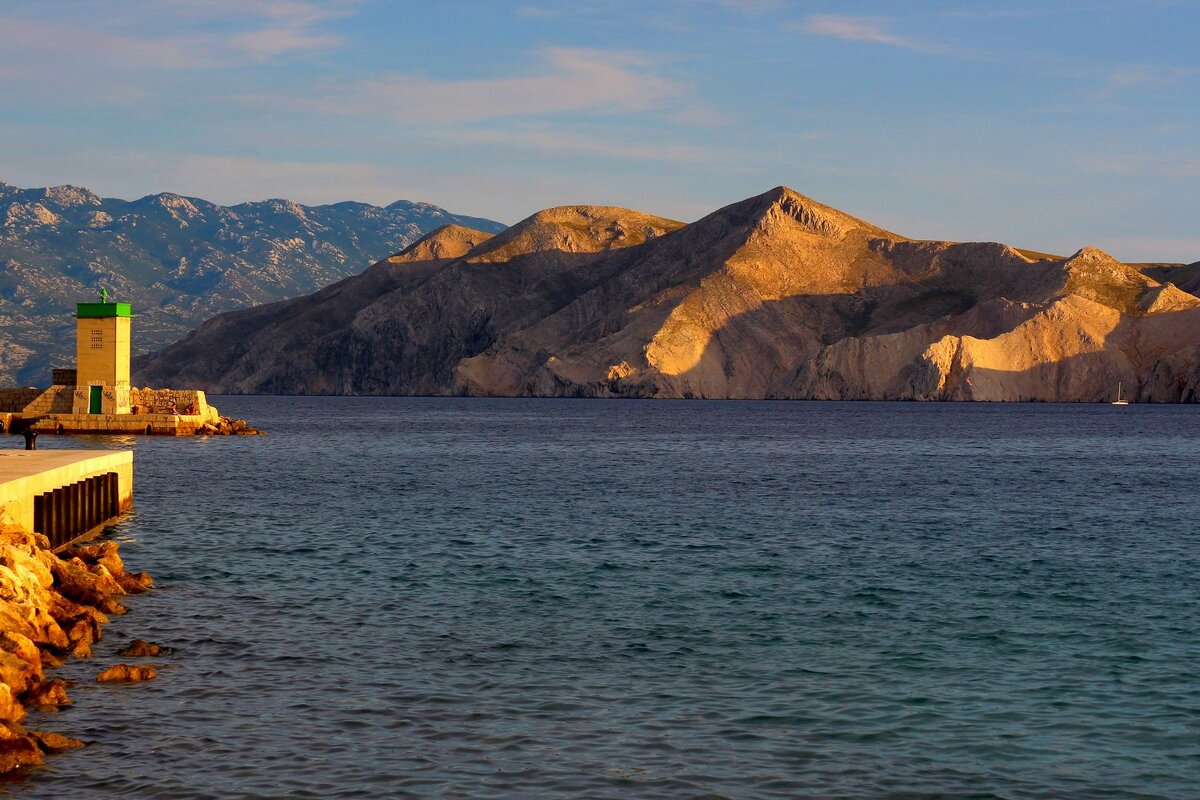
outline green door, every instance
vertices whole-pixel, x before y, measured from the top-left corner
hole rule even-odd
[[[89,413],[94,414],[100,414],[102,406],[102,396],[103,386],[90,386],[90,392]]]

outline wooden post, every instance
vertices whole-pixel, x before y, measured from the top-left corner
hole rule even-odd
[[[82,526],[82,518],[81,485],[77,482],[69,485],[68,487],[70,514],[70,522],[67,539],[73,538],[78,533]]]
[[[66,493],[61,487],[51,492],[51,502],[54,512],[54,517],[51,529],[48,533],[52,546],[56,547],[61,543],[67,522],[67,500]]]

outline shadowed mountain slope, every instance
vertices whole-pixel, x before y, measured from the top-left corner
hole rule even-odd
[[[452,222],[497,233],[505,226],[487,220],[458,216],[430,204],[399,201],[383,208],[353,201],[309,208],[283,199],[224,206],[164,192],[131,202],[99,197],[85,188],[65,186],[25,190],[0,182],[0,385],[13,382],[45,384],[50,366],[68,366],[74,361],[74,309],[77,302],[95,297],[102,285],[118,300],[132,303],[138,316],[134,346],[143,351],[162,347],[219,312],[305,294],[362,270],[383,254],[396,251],[436,228]]]
[[[460,229],[443,229],[362,274],[308,297],[216,317],[174,346],[141,361],[138,381],[198,386],[217,392],[759,398],[822,398],[1091,401],[1111,398],[1119,380],[1138,400],[1196,400],[1200,378],[1200,298],[1153,277],[1162,264],[1138,270],[1089,247],[1065,259],[1015,249],[1002,244],[917,241],[889,232],[780,186],[686,225],[624,209],[582,206],[541,211],[497,236],[476,241]]]

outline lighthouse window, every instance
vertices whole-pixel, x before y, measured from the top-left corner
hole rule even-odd
[[[101,330],[93,329],[90,333],[90,349],[98,350],[103,349],[103,333]]]

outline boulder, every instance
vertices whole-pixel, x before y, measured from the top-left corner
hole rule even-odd
[[[117,598],[153,587],[153,579],[146,573],[127,574],[115,542],[104,542],[77,547],[62,558],[52,552],[46,537],[19,529],[7,514],[0,513],[0,773],[41,764],[42,754],[82,746],[83,742],[55,733],[28,733],[20,725],[28,707],[51,712],[71,704],[64,679],[45,680],[44,669],[62,665],[64,656],[88,658],[111,614],[125,614],[125,609]],[[129,682],[153,679],[157,674],[152,666],[117,665],[99,674],[98,682]],[[162,648],[144,643],[146,655],[164,652]]]
[[[35,673],[41,675],[43,668],[43,657],[42,652],[33,641],[21,633],[13,631],[6,631],[0,634],[0,649],[10,653],[27,662]]]
[[[125,573],[124,565],[118,553],[119,546],[117,542],[107,541],[98,544],[79,546],[70,551],[71,556],[91,565],[102,565],[110,573],[117,578]]]
[[[95,640],[95,635],[92,627],[87,619],[80,619],[66,632],[71,643],[70,653],[73,657],[86,659],[91,657],[91,646]]]
[[[85,742],[54,732],[32,732],[30,735],[45,753],[54,753],[69,749],[84,747]]]
[[[17,723],[21,721],[25,715],[26,711],[24,705],[16,697],[8,685],[0,684],[0,721],[6,722]]]
[[[25,660],[9,652],[0,652],[0,682],[8,687],[14,695],[19,695],[41,679],[41,675]]]
[[[38,765],[42,763],[42,751],[34,738],[25,733],[18,724],[0,722],[0,773],[7,773],[19,769]]]
[[[56,596],[50,613],[64,630],[69,629],[80,619],[87,619],[93,628],[93,639],[97,641],[102,637],[101,626],[109,622],[109,616],[93,606],[76,603],[61,596]]]
[[[196,435],[262,435],[262,432],[249,426],[245,419],[232,419],[228,417],[218,417],[215,422],[207,422],[198,427],[195,431]]]
[[[68,682],[59,678],[54,678],[38,684],[29,689],[21,699],[25,705],[43,711],[57,710],[72,703],[67,691]]]
[[[97,682],[104,683],[127,683],[154,680],[157,676],[155,667],[147,665],[137,665],[117,664],[101,672],[97,677]]]
[[[156,643],[149,642],[139,639],[135,639],[124,649],[117,654],[126,657],[152,657],[171,653],[171,648],[165,648]]]
[[[96,588],[100,591],[109,596],[120,596],[126,594],[112,573],[103,563],[98,563],[91,566],[88,571],[96,577]],[[125,571],[121,568],[121,575]]]
[[[55,586],[63,596],[81,605],[98,606],[107,598],[109,593],[104,590],[109,587],[104,585],[101,576],[91,573],[80,559],[72,559],[68,561],[60,560],[53,569]],[[116,585],[106,569],[105,574],[115,587]]]
[[[101,610],[108,614],[121,616],[127,613],[127,608],[113,598],[109,597],[104,599],[99,606]]]
[[[153,579],[147,572],[142,571],[137,573],[124,573],[120,575],[116,575],[118,582],[127,594],[138,594],[146,591],[152,588],[154,584]]]

